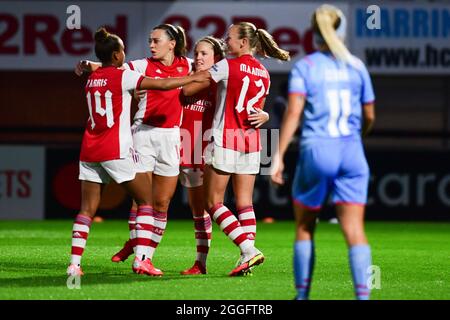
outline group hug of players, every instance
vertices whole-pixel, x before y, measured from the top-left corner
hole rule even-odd
[[[95,53],[99,62],[81,61],[76,67],[76,74],[90,73],[85,88],[89,115],[80,152],[81,207],[73,225],[71,258],[67,275],[82,276],[81,260],[93,218],[99,206],[103,186],[112,179],[123,186],[133,199],[129,220],[130,237],[121,250],[112,257],[113,262],[123,261],[133,254],[132,270],[139,275],[162,276],[163,272],[152,264],[153,255],[166,230],[168,208],[178,181],[188,190],[189,204],[193,215],[197,253],[193,266],[181,272],[185,275],[207,274],[206,262],[211,241],[212,219],[240,250],[239,259],[228,275],[233,276],[245,275],[265,260],[263,253],[255,247],[256,219],[252,201],[255,178],[259,172],[261,143],[259,129],[270,117],[263,109],[270,85],[270,74],[254,55],[289,61],[289,53],[279,48],[269,33],[247,21],[230,25],[225,41],[209,36],[203,37],[194,45],[194,60],[186,57],[186,43],[183,29],[169,24],[155,26],[148,37],[151,57],[125,62],[125,49],[122,39],[101,27],[95,34]],[[312,25],[317,51],[296,62],[289,78],[289,100],[282,123],[279,145],[273,159],[271,181],[276,184],[283,184],[283,157],[302,117],[299,157],[292,189],[292,196],[297,225],[294,252],[294,269],[297,299],[308,299],[314,264],[314,246],[313,237],[317,215],[327,195],[331,194],[349,250],[349,258],[357,299],[369,299],[367,268],[371,265],[371,253],[364,231],[364,210],[367,197],[369,170],[364,153],[361,136],[369,131],[374,121],[374,93],[368,72],[363,63],[345,48],[346,18],[338,8],[323,4],[312,15]],[[237,216],[224,203],[224,195],[231,177]],[[132,96],[139,101],[133,125],[129,122]]]

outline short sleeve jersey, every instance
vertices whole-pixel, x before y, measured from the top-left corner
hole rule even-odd
[[[213,138],[215,143],[222,147],[246,153],[255,152],[261,150],[260,137],[259,129],[255,129],[249,122],[248,117],[250,114],[256,112],[254,108],[263,108],[262,104],[269,91],[270,83],[270,77],[268,72],[264,66],[256,59],[250,55],[245,55],[232,59],[223,59],[216,64],[209,70],[213,81],[218,84],[217,103],[213,124]]]
[[[137,111],[134,118],[136,120],[140,120],[145,124],[155,127],[164,128],[171,128],[180,126],[182,115],[181,87],[176,89],[166,90],[147,90],[144,98],[140,100]],[[127,69],[134,70],[148,77],[157,79],[162,78],[180,77],[187,76],[191,70],[192,60],[184,57],[175,57],[172,65],[166,66],[159,61],[152,58],[148,58],[132,61],[123,65]]]
[[[99,162],[124,158],[128,155],[132,147],[132,139],[130,125],[130,109],[132,96],[130,91],[139,88],[141,81],[145,78],[140,74],[133,71],[119,69],[110,65],[109,67],[101,67],[91,74],[87,81],[85,88],[86,98],[90,116],[87,122],[81,147],[80,160],[87,162]]]
[[[353,65],[337,61],[330,53],[315,52],[298,61],[291,71],[289,79],[289,94],[296,94],[303,95],[306,101],[303,116],[302,136],[301,143],[305,143],[310,140],[324,138],[339,138],[351,136],[360,138],[362,111],[362,105],[372,103],[375,99],[373,88],[369,74],[363,63],[354,56],[355,61]]]
[[[183,105],[184,107],[182,124],[181,125],[181,166],[186,167],[201,168],[204,164],[203,153],[210,139],[211,133],[210,134],[216,103],[216,83],[211,83],[210,87],[192,96],[186,97],[188,96],[183,97],[184,101]]]

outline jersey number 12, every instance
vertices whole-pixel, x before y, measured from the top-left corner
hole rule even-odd
[[[247,105],[246,108],[248,115],[252,112],[256,112],[256,111],[253,107],[264,94],[265,92],[265,88],[262,80],[260,79],[254,82],[256,86],[256,87],[261,88],[257,95],[247,101]],[[249,87],[250,81],[249,77],[247,76],[246,76],[242,79],[243,83],[237,105],[236,104],[236,109],[239,113],[243,111],[244,110],[244,106],[243,106],[246,95]]]

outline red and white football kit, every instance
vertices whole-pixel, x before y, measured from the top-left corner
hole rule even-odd
[[[268,72],[262,64],[252,56],[248,54],[232,59],[222,59],[209,70],[213,81],[218,84],[216,109],[212,127],[213,131],[212,142],[208,145],[205,155],[205,163],[217,169],[228,173],[241,174],[258,174],[260,165],[260,152],[261,148],[259,130],[254,128],[247,119],[249,115],[256,112],[255,108],[262,108],[270,86],[270,80]],[[254,246],[256,231],[256,219],[253,206],[237,207],[238,219],[221,201],[206,210],[221,229],[234,244],[240,248],[241,254],[238,264],[229,275],[233,276],[247,272],[250,268],[263,262],[265,256]]]
[[[180,156],[180,133],[179,128],[181,123],[183,111],[181,96],[181,87],[170,90],[147,90],[144,97],[140,101],[138,105],[138,110],[134,117],[135,123],[133,126],[133,138],[134,146],[138,155],[138,172],[151,172],[163,176],[176,176],[179,174]],[[148,58],[137,60],[124,64],[125,68],[133,70],[152,78],[161,78],[180,77],[187,76],[191,70],[192,61],[184,57],[175,57],[172,65],[166,66],[159,61],[152,58]]]
[[[99,68],[91,74],[86,83],[85,89],[90,118],[87,122],[81,147],[80,160],[80,172],[79,179],[101,183],[108,183],[111,177],[118,183],[134,179],[136,170],[133,158],[133,144],[130,126],[130,109],[132,97],[130,91],[139,88],[141,82],[144,78],[141,74],[128,70],[123,70],[113,66]]]
[[[211,128],[216,102],[216,84],[211,82],[211,86],[192,96],[188,96],[184,97],[184,107],[182,124],[180,129],[181,135],[181,159],[179,180],[182,185],[187,188],[201,187],[203,185],[204,163],[203,153],[211,137]],[[203,211],[195,212],[196,208],[192,208],[194,224],[196,247],[196,260],[193,267],[182,272],[187,275],[191,274],[206,273],[206,261],[211,243],[212,229],[211,216]]]
[[[248,120],[248,115],[255,112],[255,108],[262,108],[262,102],[268,94],[270,85],[270,76],[265,67],[256,59],[249,54],[232,59],[222,59],[209,70],[213,80],[218,86],[217,104],[213,124],[213,142],[208,146],[205,159],[206,163],[217,169],[230,173],[255,174],[259,172],[261,143],[259,129],[255,129]]]
[[[183,118],[181,126],[181,153],[180,176],[180,183],[186,187],[196,187],[203,184],[204,152],[211,136],[211,128],[214,114],[216,97],[216,84],[212,83],[210,87],[192,96],[184,97],[184,105]]]

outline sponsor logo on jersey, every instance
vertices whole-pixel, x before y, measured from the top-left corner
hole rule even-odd
[[[185,101],[185,103],[188,107],[191,106],[191,111],[192,110],[199,111],[203,112],[206,107],[210,107],[212,106],[212,102],[209,100],[204,99],[200,99],[194,96],[187,96],[189,97],[184,97]],[[193,109],[192,107],[194,106],[198,106],[202,108],[197,109]]]

